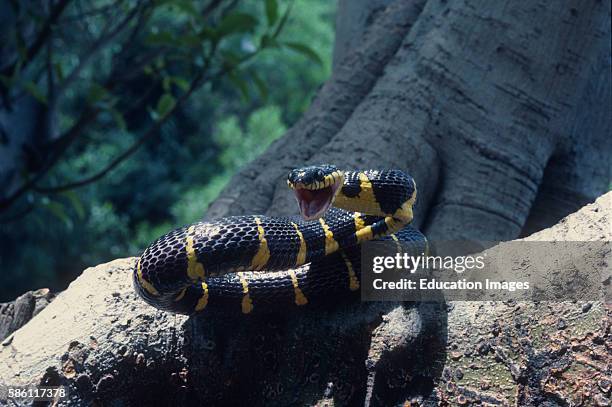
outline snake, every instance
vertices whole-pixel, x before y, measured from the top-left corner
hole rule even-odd
[[[133,273],[133,282],[136,291],[145,302],[161,310],[188,315],[209,310],[231,310],[244,314],[303,306],[327,300],[359,294],[361,281],[361,245],[370,240],[394,240],[397,244],[410,243],[418,252],[427,251],[427,238],[411,225],[417,192],[414,179],[403,171],[395,169],[344,171],[329,163],[293,169],[287,176],[288,187],[293,190],[301,215],[280,217],[261,215],[231,216],[205,222],[199,222],[176,229],[164,235],[147,247],[137,261]]]

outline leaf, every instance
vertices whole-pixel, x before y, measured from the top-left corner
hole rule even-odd
[[[171,82],[171,78],[167,76],[165,76],[162,81],[162,87],[165,92],[169,92],[171,90],[170,88]]]
[[[16,34],[16,40],[15,44],[16,44],[19,55],[19,57],[21,61],[25,61],[27,58],[27,49],[26,42],[23,37],[23,36],[19,29],[15,34]]]
[[[181,90],[186,91],[189,89],[190,83],[185,79],[181,77],[173,76],[172,75],[171,79],[173,83],[181,89]]]
[[[274,38],[278,37],[278,36],[284,27],[288,18],[291,9],[294,3],[290,3],[290,4],[285,11],[272,37]]]
[[[89,89],[88,96],[87,98],[90,103],[94,104],[99,101],[106,97],[108,93],[107,89],[100,85],[96,83],[92,83]]]
[[[276,1],[277,0],[266,0],[265,3],[265,8],[268,24],[269,26],[273,26],[278,18],[278,5]]]
[[[214,40],[216,36],[216,31],[213,29],[207,26],[205,26],[197,33],[198,37],[203,40],[206,39],[212,39]]]
[[[110,109],[109,111],[118,127],[123,131],[127,131],[127,125],[123,117],[123,116],[118,110],[114,109]]]
[[[253,81],[257,89],[261,96],[264,101],[267,101],[268,95],[268,89],[266,84],[265,83],[258,74],[254,71],[251,72],[251,73]]]
[[[294,42],[285,42],[281,44],[286,46],[295,51],[302,54],[318,64],[323,66],[323,62],[317,53],[305,44]]]
[[[237,75],[235,71],[231,71],[228,75],[229,80],[236,86],[245,100],[248,100],[249,97],[248,86],[247,82],[241,77]]]
[[[160,98],[157,105],[156,112],[160,118],[165,117],[175,107],[176,101],[174,97],[168,93],[164,93]]]
[[[160,118],[157,112],[149,106],[148,105],[147,110],[150,116],[154,121],[158,121]]]
[[[62,67],[62,65],[58,62],[57,62],[53,64],[54,68],[55,71],[57,76],[60,81],[63,81],[64,77],[64,73]]]
[[[170,4],[172,4],[185,13],[190,15],[194,17],[200,17],[200,15],[198,11],[190,0],[175,0]]]
[[[274,37],[271,37],[267,34],[263,34],[260,40],[260,46],[261,48],[272,47],[278,47],[278,43]]]
[[[35,83],[31,81],[27,81],[22,85],[25,90],[32,95],[35,99],[44,104],[47,104],[47,100],[46,96],[39,88]]]
[[[186,34],[177,38],[177,43],[191,48],[197,47],[201,45],[202,41],[199,35],[190,33],[192,34]]]
[[[144,42],[150,45],[168,45],[172,46],[176,45],[176,40],[174,36],[171,32],[165,31],[158,32],[149,34],[146,38]]]
[[[13,84],[13,82],[14,82],[12,78],[8,76],[0,74],[0,83],[2,83],[6,88],[10,88]]]
[[[80,220],[85,218],[85,209],[80,199],[76,193],[72,190],[68,190],[61,193],[61,195],[68,199],[72,205]]]
[[[64,207],[60,203],[53,201],[48,201],[43,203],[44,207],[50,212],[57,218],[65,224],[68,229],[72,229],[73,223],[72,221],[66,213]]]
[[[250,32],[254,30],[257,25],[257,19],[251,15],[246,13],[238,12],[233,12],[224,17],[221,21],[218,27],[217,32],[217,36],[223,36],[234,33],[239,33]]]
[[[222,64],[227,67],[232,68],[236,66],[240,63],[240,56],[237,54],[231,51],[225,50],[223,50],[219,52],[223,58]]]

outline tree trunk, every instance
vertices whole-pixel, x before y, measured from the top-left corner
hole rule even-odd
[[[258,159],[243,168],[208,211],[208,217],[257,212],[281,214],[296,212],[283,178],[290,169],[306,163],[331,162],[342,168],[389,167],[405,169],[415,177],[419,194],[415,222],[433,239],[476,238],[488,240],[509,239],[551,224],[607,190],[610,178],[610,2],[557,2],[467,1],[462,3],[435,1],[396,1],[377,15],[376,23],[368,25],[361,41],[348,42],[355,49],[341,54],[336,46],[336,60],[346,53],[302,120]],[[369,16],[367,2],[341,2],[338,12],[339,28],[357,39],[357,27],[343,28],[342,22],[359,13],[353,9],[360,4],[367,9],[360,14]],[[337,41],[348,43],[344,34]],[[534,216],[526,222],[533,207]]]
[[[336,17],[335,32],[335,40],[333,54],[333,68],[337,69],[342,62],[344,58],[357,48],[364,38],[366,32],[371,26],[381,12],[384,12],[387,6],[392,3],[392,0],[338,0],[338,12]]]

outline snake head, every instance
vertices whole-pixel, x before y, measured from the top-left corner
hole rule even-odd
[[[343,172],[338,170],[335,166],[327,164],[321,164],[292,170],[288,175],[287,182],[290,188],[294,190],[295,196],[299,206],[301,214],[306,220],[310,220],[318,218],[324,214],[332,204],[336,194],[344,182],[344,176]]]

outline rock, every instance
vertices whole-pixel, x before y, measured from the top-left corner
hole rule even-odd
[[[266,315],[204,314],[192,317],[170,314],[154,309],[135,296],[130,278],[136,259],[121,259],[85,270],[70,286],[26,324],[12,334],[12,339],[0,347],[0,381],[14,385],[56,383],[70,387],[66,406],[96,403],[124,405],[135,399],[142,405],[159,404],[201,405],[206,404],[255,404],[278,405],[313,404],[331,397],[336,405],[361,404],[366,393],[373,404],[396,405],[422,396],[423,404],[436,400],[450,405],[460,400],[479,400],[491,404],[510,404],[518,398],[524,406],[538,403],[554,391],[559,400],[569,400],[583,390],[573,384],[583,382],[583,377],[605,377],[605,366],[612,362],[604,346],[609,342],[609,311],[601,301],[593,301],[587,314],[571,302],[543,303],[455,302],[447,314],[447,304],[339,303],[332,306]],[[609,228],[612,192],[553,227],[529,237],[524,241],[612,239]],[[570,337],[580,342],[560,353],[559,348]],[[550,329],[563,314],[566,326],[562,331]],[[476,351],[458,358],[449,354],[468,347]],[[471,378],[474,373],[487,378],[487,383]],[[608,396],[602,395],[597,401],[605,404]],[[480,367],[475,371],[468,369],[474,362]],[[581,369],[569,369],[579,363]],[[515,258],[518,265],[525,259]]]
[[[27,292],[11,302],[0,304],[0,341],[4,340],[13,332],[27,323],[30,319],[36,315],[50,303],[54,299],[55,295],[51,293],[49,289],[44,288],[37,290]]]

